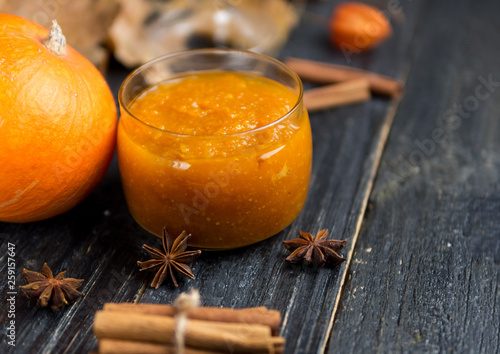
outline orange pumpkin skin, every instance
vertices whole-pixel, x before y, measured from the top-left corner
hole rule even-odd
[[[86,59],[70,47],[66,46],[67,53],[63,57],[53,53],[41,42],[48,35],[48,30],[26,19],[17,16],[0,14],[0,221],[11,222],[29,222],[49,218],[69,210],[85,198],[101,180],[109,166],[115,148],[117,114],[114,99],[105,80],[96,68]]]

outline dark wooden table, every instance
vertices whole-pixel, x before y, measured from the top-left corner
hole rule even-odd
[[[337,1],[311,2],[279,58],[294,56],[360,67],[402,79],[406,84],[405,96],[399,101],[376,96],[366,103],[311,114],[314,143],[314,156],[312,182],[306,207],[295,222],[283,232],[259,244],[229,252],[205,253],[192,266],[196,279],[183,279],[178,289],[169,283],[156,290],[149,287],[150,274],[139,271],[135,261],[148,258],[140,246],[145,242],[159,245],[159,240],[142,231],[129,216],[122,191],[116,160],[100,185],[85,201],[69,212],[46,221],[28,224],[0,224],[1,351],[20,353],[85,353],[97,349],[92,327],[94,314],[106,302],[170,303],[181,293],[192,287],[200,289],[203,305],[233,307],[265,306],[282,311],[282,334],[287,340],[286,353],[437,352],[500,353],[500,20],[500,1],[413,1],[372,1],[389,14],[395,31],[391,39],[372,52],[346,56],[329,46],[325,21]],[[16,348],[7,345],[8,312],[7,255],[9,245],[15,245],[16,286],[24,283],[21,276],[22,267],[38,271],[46,261],[54,271],[67,270],[69,276],[85,279],[83,300],[59,312],[37,308],[19,293],[15,297]],[[300,229],[315,232],[328,227],[333,238],[349,240],[342,253],[348,261],[332,269],[287,264],[281,241],[296,237]],[[112,65],[108,78],[115,95],[126,71]]]

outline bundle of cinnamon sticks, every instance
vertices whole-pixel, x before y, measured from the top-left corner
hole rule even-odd
[[[320,87],[307,90],[304,93],[304,103],[309,112],[313,111],[345,105],[370,100],[372,92],[381,95],[392,97],[399,97],[403,90],[403,83],[399,80],[368,71],[351,67],[297,58],[286,58],[285,63],[298,74],[301,79],[312,82],[325,85]]]
[[[184,334],[184,354],[219,353],[284,353],[285,338],[277,336],[281,318],[279,311],[268,309],[264,307],[241,309],[210,307],[198,307],[187,311],[187,323]],[[132,353],[177,353],[175,345],[176,325],[175,315],[177,310],[171,305],[119,303],[107,303],[95,316],[93,329],[98,341],[98,353],[119,353],[123,354]]]

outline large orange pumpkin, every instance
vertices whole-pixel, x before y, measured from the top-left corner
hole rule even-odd
[[[59,27],[55,22],[49,37],[46,29],[26,19],[0,13],[0,221],[15,222],[27,222],[45,219],[67,211],[85,198],[104,176],[112,157],[115,145],[117,114],[114,99],[103,77],[91,63],[65,43]]]

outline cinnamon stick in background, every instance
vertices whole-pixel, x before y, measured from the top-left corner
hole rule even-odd
[[[297,58],[287,58],[284,62],[302,78],[301,79],[323,84],[341,82],[360,78],[364,78],[368,80],[372,92],[383,95],[387,95],[393,97],[397,97],[401,95],[403,88],[403,83],[399,80],[368,71],[351,67]]]
[[[188,318],[198,320],[222,322],[236,323],[259,324],[267,326],[271,328],[273,334],[277,334],[281,320],[280,312],[276,310],[270,310],[265,307],[258,307],[241,309],[210,307],[199,307],[188,312]],[[113,303],[106,303],[103,308],[104,311],[114,311],[131,313],[146,314],[161,316],[167,316],[171,317],[175,316],[175,309],[172,305],[156,304]]]
[[[369,86],[369,81],[364,78],[360,78],[332,85],[328,85],[312,89],[306,90],[303,97],[304,104],[309,112],[311,112],[322,109],[335,107],[359,102],[369,100],[371,96]]]

